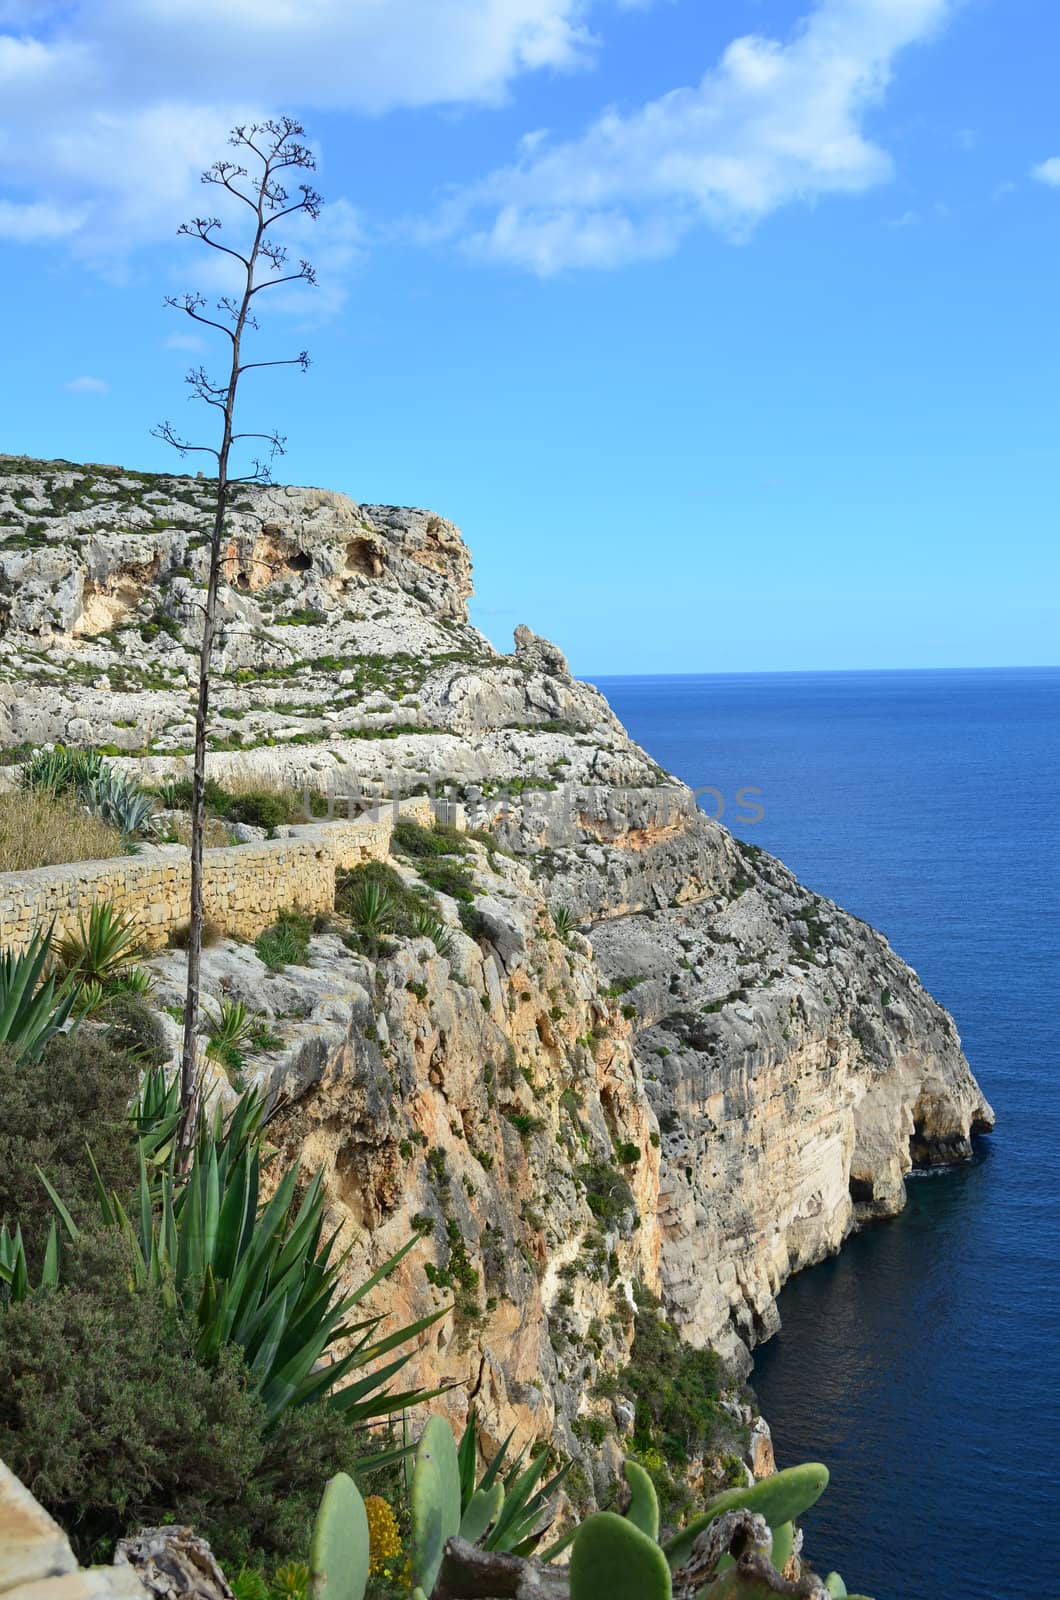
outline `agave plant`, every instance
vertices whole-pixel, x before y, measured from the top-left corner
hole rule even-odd
[[[427,938],[431,940],[440,956],[449,960],[453,954],[454,940],[454,930],[431,914],[429,910],[425,909],[416,913],[413,919],[412,928],[414,936]]]
[[[473,1500],[478,1504],[487,1504],[494,1495],[500,1506],[486,1533],[479,1540],[482,1548],[528,1557],[537,1547],[550,1526],[549,1503],[561,1486],[571,1467],[570,1461],[546,1481],[542,1482],[551,1453],[547,1444],[531,1455],[528,1447],[519,1453],[505,1473],[504,1466],[514,1435],[514,1430],[503,1442],[481,1478],[477,1478],[477,1465],[481,1442],[475,1410],[472,1406],[458,1449],[462,1516],[466,1515]],[[503,1489],[503,1499],[497,1491],[497,1484]]]
[[[153,832],[156,804],[154,798],[144,792],[136,782],[110,767],[104,767],[94,778],[79,789],[80,796],[86,805],[104,821],[118,829],[127,840]]]
[[[58,990],[54,973],[45,974],[52,945],[54,921],[46,931],[36,931],[24,952],[18,953],[8,950],[0,952],[0,1041],[10,1044],[19,1058],[36,1060],[50,1039],[65,1026],[74,1003],[76,989]]]
[[[155,981],[153,974],[141,966],[131,966],[117,972],[109,981],[103,982],[96,978],[85,979],[76,985],[73,1012],[80,1018],[95,1018],[104,1016],[115,1008],[115,1002],[121,997],[131,997],[135,999],[145,999],[152,993]]]
[[[576,925],[576,917],[570,906],[562,905],[555,908],[552,913],[553,921],[556,933],[560,939],[566,939],[574,929]]]
[[[395,908],[391,897],[382,885],[369,879],[358,885],[353,896],[351,908],[351,918],[359,932],[371,943],[393,929],[395,918]]]
[[[0,1226],[0,1307],[5,1303],[17,1304],[28,1297],[32,1290],[21,1229],[17,1226],[11,1235],[6,1223]],[[40,1288],[56,1288],[59,1281],[59,1255],[57,1230],[54,1221],[50,1227],[39,1285]]]
[[[22,787],[29,789],[46,790],[54,794],[80,793],[106,770],[102,756],[96,751],[71,750],[60,744],[51,749],[38,750],[21,769],[20,778]]]
[[[79,914],[77,934],[67,934],[57,945],[56,954],[69,980],[83,983],[95,981],[105,989],[110,988],[121,978],[127,977],[127,970],[143,951],[141,936],[129,919],[109,902],[96,902],[90,908],[87,924],[83,914]]]
[[[312,1180],[297,1211],[298,1165],[288,1169],[265,1206],[259,1205],[264,1117],[260,1095],[244,1095],[231,1118],[202,1119],[188,1179],[178,1186],[169,1157],[159,1183],[150,1172],[142,1140],[140,1144],[140,1180],[136,1221],[130,1219],[116,1195],[107,1196],[96,1174],[97,1195],[104,1225],[120,1228],[135,1246],[134,1272],[137,1288],[154,1290],[198,1322],[198,1358],[211,1364],[226,1344],[240,1345],[264,1403],[269,1426],[275,1426],[289,1407],[325,1400],[352,1421],[363,1424],[432,1398],[443,1390],[393,1393],[388,1386],[413,1355],[410,1342],[447,1312],[448,1306],[379,1338],[380,1316],[350,1320],[350,1313],[393,1271],[418,1240],[416,1235],[355,1290],[344,1294],[338,1289],[352,1251],[335,1256],[336,1233],[323,1238],[325,1201],[321,1173]],[[41,1177],[71,1239],[79,1236],[72,1218],[42,1172]],[[168,1097],[151,1086],[155,1109],[166,1127]],[[345,1354],[327,1364],[335,1345],[352,1341]]]
[[[256,1020],[250,1016],[244,1003],[237,1000],[223,999],[217,1013],[213,1014],[206,1010],[206,1018],[209,1041],[206,1047],[206,1057],[219,1061],[227,1068],[238,1071],[243,1067],[243,1048],[250,1042]]]

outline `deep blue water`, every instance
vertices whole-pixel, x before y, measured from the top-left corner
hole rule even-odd
[[[783,1331],[759,1352],[752,1381],[772,1426],[780,1465],[820,1458],[832,1469],[832,1486],[805,1522],[808,1552],[822,1571],[837,1566],[849,1584],[883,1600],[996,1600],[1005,1595],[1060,1597],[1060,1563],[1052,1535],[1060,1509],[1060,1032],[1060,672],[1059,668],[1032,670],[713,676],[597,680],[628,728],[661,764],[695,786],[712,785],[727,799],[726,825],[784,859],[806,883],[878,926],[956,1019],[968,1058],[999,1118],[975,1165],[937,1177],[910,1178],[906,1212],[855,1237],[837,1257],[796,1277],[780,1295]],[[745,785],[761,789],[762,822],[741,825],[735,795]]]

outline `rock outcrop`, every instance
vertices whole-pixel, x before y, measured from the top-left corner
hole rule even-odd
[[[457,1409],[472,1394],[489,1432],[556,1433],[576,1453],[590,1417],[619,1438],[631,1415],[623,1397],[599,1398],[599,1377],[620,1372],[629,1354],[634,1282],[656,1292],[683,1333],[746,1371],[751,1346],[777,1327],[776,1296],[789,1273],[835,1250],[857,1222],[899,1210],[910,1164],[961,1160],[992,1119],[949,1019],[877,932],[800,885],[782,865],[705,818],[689,791],[629,739],[597,690],[572,679],[559,649],[520,627],[513,656],[500,655],[466,619],[471,562],[454,525],[427,512],[365,506],[317,489],[243,489],[230,518],[209,767],[217,777],[236,767],[345,800],[351,792],[447,793],[495,843],[473,843],[474,916],[442,896],[449,954],[427,939],[403,940],[378,960],[352,954],[335,931],[314,938],[310,966],[268,979],[250,948],[226,943],[205,955],[206,994],[242,998],[271,1020],[284,1045],[259,1071],[289,1102],[278,1130],[286,1153],[326,1169],[332,1208],[365,1271],[417,1230],[424,1242],[386,1292],[390,1311],[410,1319],[449,1297],[457,1309],[426,1336],[413,1377],[462,1381],[445,1402]],[[130,767],[156,779],[186,764],[209,485],[193,480],[0,458],[0,744],[57,741],[108,746]],[[161,1002],[179,999],[180,956],[156,957]]]

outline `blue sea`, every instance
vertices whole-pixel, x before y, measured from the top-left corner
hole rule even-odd
[[[773,1429],[779,1463],[821,1458],[833,1472],[830,1490],[805,1520],[808,1553],[819,1570],[840,1569],[849,1585],[881,1600],[1001,1600],[1004,1595],[1060,1598],[1060,1467],[1060,674],[1060,668],[597,679],[629,731],[664,766],[692,785],[714,789],[700,802],[741,836],[780,856],[809,885],[879,927],[956,1020],[970,1063],[998,1116],[996,1133],[980,1141],[974,1164],[939,1176],[910,1177],[905,1213],[858,1235],[836,1257],[795,1277],[779,1297],[783,1331],[758,1352],[752,1382]],[[762,821],[747,824],[738,792],[759,789]]]

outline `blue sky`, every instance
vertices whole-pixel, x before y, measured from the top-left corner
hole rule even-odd
[[[209,281],[201,249],[173,236],[178,222],[203,206],[196,173],[219,153],[233,120],[285,110],[301,116],[318,152],[325,213],[304,241],[321,281],[266,319],[268,354],[310,346],[310,374],[269,376],[245,396],[243,418],[287,433],[283,478],[341,489],[362,500],[429,505],[461,524],[476,559],[475,619],[504,649],[520,620],[559,641],[580,673],[1047,664],[1058,660],[1060,130],[1054,98],[1060,12],[1046,0],[322,0],[0,0],[0,263],[6,311],[0,449],[159,468],[172,462],[148,428],[164,415],[186,421],[181,378],[194,352],[161,296]]]

